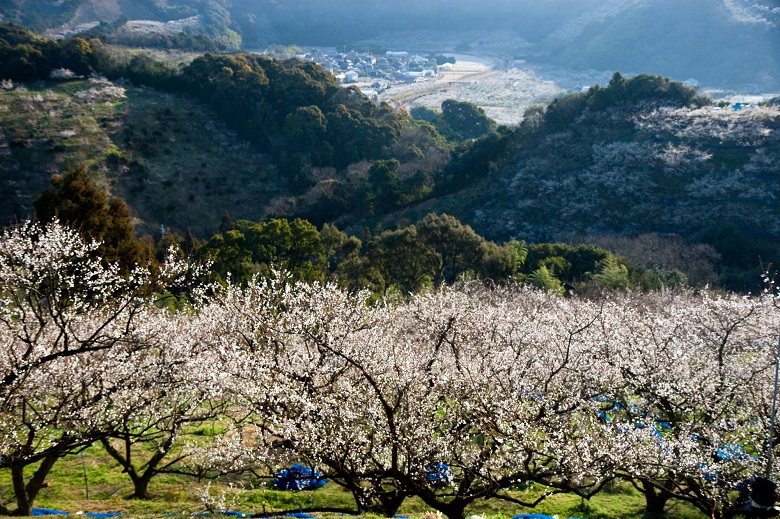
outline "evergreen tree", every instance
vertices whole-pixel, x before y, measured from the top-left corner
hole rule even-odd
[[[228,211],[225,211],[222,217],[221,224],[220,222],[219,232],[224,234],[228,231],[236,229],[236,224],[234,220]]]
[[[441,104],[442,113],[434,122],[441,133],[453,139],[462,140],[475,139],[487,134],[496,127],[496,123],[486,115],[484,109],[472,103],[448,99]]]
[[[455,218],[446,214],[438,215],[430,213],[417,224],[418,237],[428,247],[433,250],[438,258],[438,267],[435,272],[434,281],[435,285],[454,282],[460,274],[479,268],[485,255],[485,240],[475,232],[470,226],[464,225]]]
[[[542,266],[528,276],[528,282],[532,285],[543,290],[556,293],[563,293],[564,291],[563,287],[560,281],[553,275],[549,271],[543,264]]]
[[[190,228],[188,228],[182,241],[181,247],[185,255],[189,256],[201,246],[200,242],[193,234]]]
[[[64,173],[51,176],[52,187],[42,192],[34,202],[36,218],[42,221],[50,221],[56,218],[61,222],[77,229],[85,239],[101,242],[98,252],[107,262],[118,262],[122,270],[129,271],[137,265],[145,265],[153,261],[153,252],[152,247],[136,238],[130,210],[125,201],[119,197],[110,197],[96,185],[86,166],[81,165],[70,169]]]
[[[619,263],[615,256],[610,256],[599,262],[599,271],[591,275],[591,282],[598,286],[615,290],[626,290],[632,288],[626,265]]]

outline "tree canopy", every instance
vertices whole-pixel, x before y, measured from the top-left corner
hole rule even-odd
[[[59,68],[66,68],[79,75],[87,75],[96,69],[98,58],[91,43],[78,37],[67,40],[61,43],[40,37],[17,25],[5,23],[0,23],[0,77],[17,81],[31,81],[49,78],[52,71]]]

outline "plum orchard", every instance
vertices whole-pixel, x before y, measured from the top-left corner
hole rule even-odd
[[[464,518],[467,505],[481,498],[499,498],[532,507],[553,492],[592,496],[612,479],[625,479],[644,491],[650,509],[661,510],[670,497],[687,500],[707,514],[722,519],[735,514],[736,484],[764,470],[780,310],[772,290],[750,298],[693,293],[611,294],[598,299],[565,298],[519,286],[490,288],[474,283],[418,295],[406,301],[367,306],[367,294],[346,292],[334,286],[291,282],[281,272],[241,287],[229,284],[218,290],[196,292],[189,310],[175,313],[154,306],[154,296],[188,266],[179,263],[153,284],[151,274],[138,270],[124,278],[89,255],[91,247],[56,222],[43,228],[28,224],[6,233],[0,246],[3,301],[0,362],[0,474],[10,471],[18,508],[0,513],[27,512],[50,467],[61,457],[99,440],[110,450],[129,455],[141,442],[158,442],[153,467],[203,474],[247,470],[266,475],[295,461],[314,467],[354,494],[358,510],[392,515],[407,496],[417,496],[452,519]],[[219,419],[226,432],[209,443],[188,442],[182,424]],[[531,482],[545,486],[547,494],[525,499],[516,489]],[[140,498],[154,474],[130,472]],[[186,443],[179,451],[171,448],[176,440]]]
[[[612,478],[624,478],[636,484],[648,497],[648,507],[661,507],[671,495],[689,501],[710,515],[727,516],[733,512],[729,493],[737,483],[762,470],[779,314],[769,293],[755,298],[665,293],[611,296],[598,301],[564,298],[520,287],[489,289],[477,284],[418,296],[406,303],[367,308],[361,295],[351,296],[335,288],[259,280],[243,291],[233,287],[201,310],[201,316],[219,329],[213,348],[235,355],[228,385],[262,431],[259,451],[271,465],[303,458],[354,492],[360,509],[392,514],[405,495],[416,495],[451,518],[462,517],[468,503],[487,496],[522,502],[506,490],[530,481],[547,486],[551,491],[591,496]],[[428,477],[440,461],[451,469],[447,482]]]

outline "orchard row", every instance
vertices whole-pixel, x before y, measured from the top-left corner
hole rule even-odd
[[[685,499],[713,518],[731,517],[737,510],[736,485],[766,470],[780,312],[771,279],[764,293],[749,297],[687,292],[621,293],[569,298],[520,285],[491,286],[465,282],[398,301],[367,304],[368,293],[349,292],[332,285],[286,280],[283,271],[240,285],[202,283],[203,269],[177,259],[174,253],[156,273],[139,268],[126,275],[94,255],[96,247],[56,221],[45,226],[29,223],[7,231],[0,241],[0,479],[13,485],[14,506],[0,505],[0,514],[28,515],[53,465],[63,457],[97,441],[126,469],[138,497],[147,497],[150,480],[164,469],[206,477],[251,470],[267,477],[295,461],[310,466],[354,494],[357,511],[393,515],[405,498],[415,496],[452,519],[464,518],[466,506],[480,498],[501,498],[532,507],[553,492],[592,496],[614,479],[628,480],[644,491],[649,511],[662,511],[669,498]],[[513,490],[528,482],[542,485],[550,491],[533,502],[523,502]],[[221,434],[205,437],[191,434],[198,424],[218,424]],[[134,458],[153,451],[142,467]],[[178,297],[175,312],[163,300]]]

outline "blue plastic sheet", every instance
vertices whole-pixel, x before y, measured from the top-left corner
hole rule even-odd
[[[294,464],[288,469],[283,469],[276,473],[273,482],[274,487],[279,490],[313,490],[322,487],[327,483],[327,479],[323,478],[320,472],[298,464]]]
[[[551,516],[543,514],[538,514],[534,513],[532,514],[520,514],[516,515],[511,519],[555,519]]]
[[[757,460],[757,458],[747,453],[743,446],[738,444],[726,444],[717,451],[716,454],[720,460],[727,461],[735,461],[744,462]]]
[[[436,462],[425,468],[426,474],[426,480],[434,486],[437,487],[447,486],[452,481],[454,477],[452,472],[446,464],[441,462]]]
[[[32,508],[32,516],[58,515],[69,515],[69,512],[59,510],[40,508]]]

